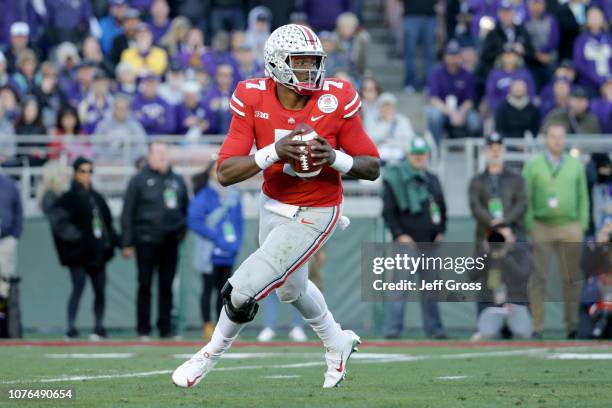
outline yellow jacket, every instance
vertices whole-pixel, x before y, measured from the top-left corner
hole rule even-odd
[[[121,55],[120,62],[130,64],[139,75],[143,69],[147,71],[155,73],[157,75],[161,75],[165,72],[168,62],[167,52],[161,48],[153,46],[145,57],[141,56],[136,47],[131,47],[124,50]]]

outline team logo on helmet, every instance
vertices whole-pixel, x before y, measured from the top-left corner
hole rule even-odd
[[[325,62],[326,56],[319,39],[309,27],[293,24],[289,24],[277,28],[270,36],[266,42],[264,49],[264,61],[267,74],[277,82],[291,89],[300,94],[309,94],[321,88],[325,75]],[[314,56],[316,61],[313,67],[305,68],[295,68],[291,66],[291,57]]]
[[[338,100],[334,95],[330,94],[325,94],[320,96],[317,103],[320,111],[324,113],[329,113],[334,112],[337,108],[338,104]]]

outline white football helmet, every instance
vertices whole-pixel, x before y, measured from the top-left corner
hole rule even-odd
[[[273,31],[266,42],[264,49],[264,56],[265,68],[269,76],[279,83],[303,95],[321,89],[325,75],[325,63],[326,55],[322,48],[321,41],[309,27],[293,24],[289,24],[280,27]],[[292,68],[290,58],[293,56],[316,56],[316,65],[312,68]]]

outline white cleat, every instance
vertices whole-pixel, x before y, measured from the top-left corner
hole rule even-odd
[[[266,327],[259,334],[257,338],[258,342],[268,342],[272,340],[275,336],[276,333],[273,329]]]
[[[330,388],[337,387],[344,379],[347,373],[346,366],[352,353],[358,350],[358,346],[362,343],[360,337],[350,330],[344,330],[343,333],[345,334],[346,338],[342,347],[340,348],[334,348],[330,347],[326,349],[325,357],[327,365],[327,370],[325,374],[323,388]]]
[[[177,386],[185,388],[190,388],[199,383],[214,367],[220,358],[220,356],[212,356],[207,352],[201,350],[180,366],[173,372],[172,379],[173,383]]]
[[[289,333],[288,335],[291,340],[295,342],[306,342],[308,339],[302,327],[294,327]]]

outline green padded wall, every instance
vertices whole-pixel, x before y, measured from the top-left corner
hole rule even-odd
[[[21,303],[23,323],[26,330],[57,332],[63,330],[65,324],[66,304],[70,284],[68,271],[61,267],[57,258],[47,222],[40,217],[26,221],[24,232],[19,244],[18,269],[21,278]],[[360,242],[382,240],[382,220],[373,218],[352,218],[350,228],[345,231],[337,231],[326,246],[327,261],[323,269],[325,296],[334,315],[347,327],[371,329],[376,333],[380,327],[381,306],[373,303],[361,302],[360,297]],[[109,264],[107,274],[107,292],[106,325],[110,328],[131,329],[135,327],[135,310],[136,276],[134,260],[123,260],[118,252],[116,256]],[[182,326],[195,327],[200,326],[199,297],[201,286],[201,276],[191,268],[191,238],[182,245],[179,277],[175,283],[176,304]],[[475,326],[475,305],[471,303],[442,305],[442,317],[447,327],[467,329]],[[473,236],[473,221],[466,218],[450,219],[447,237],[448,241],[461,241]],[[88,284],[80,306],[78,325],[84,328],[92,327],[92,292]],[[256,248],[256,220],[248,220],[246,224],[245,239],[240,256],[242,260]],[[410,303],[407,309],[407,325],[408,329],[420,328],[420,312],[418,304]],[[547,327],[559,329],[561,321],[558,304],[547,309]],[[290,306],[282,305],[279,325],[288,324],[291,310]],[[156,301],[154,296],[152,303],[154,320],[156,315]],[[261,312],[252,326],[260,326]]]

